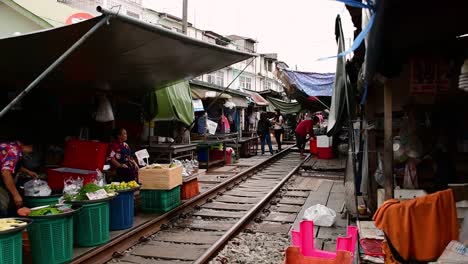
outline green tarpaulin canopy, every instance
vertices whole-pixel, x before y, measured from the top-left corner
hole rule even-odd
[[[300,112],[302,108],[300,104],[296,102],[297,103],[292,103],[283,101],[276,98],[271,97],[267,97],[267,101],[271,102],[270,103],[267,107],[267,111],[269,112],[273,112],[276,110],[274,109],[278,109],[284,114],[289,114],[298,113]]]
[[[159,89],[153,92],[157,96],[152,98],[146,107],[148,111],[155,107],[158,111],[152,113],[155,115],[155,121],[179,121],[188,126],[192,125],[194,118],[194,113],[190,88],[188,81],[183,81],[167,86],[163,89]],[[156,105],[154,102],[156,99]],[[151,113],[148,113],[149,116]]]

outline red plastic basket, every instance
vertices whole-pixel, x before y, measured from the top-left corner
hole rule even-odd
[[[317,148],[317,155],[318,159],[332,159],[333,157],[333,155],[332,148],[330,147],[326,148]]]
[[[187,200],[194,197],[200,193],[199,188],[199,184],[197,178],[195,178],[187,182],[184,182],[181,189],[181,199],[183,200]]]
[[[316,139],[312,138],[310,140],[310,152],[311,154],[315,154],[316,156],[317,152],[317,143]]]

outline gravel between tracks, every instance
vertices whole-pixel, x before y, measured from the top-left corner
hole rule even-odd
[[[290,243],[288,235],[280,234],[254,233],[256,234],[246,233],[242,232],[228,243],[209,264],[243,263],[263,263],[267,264],[280,263],[284,263],[284,252]]]

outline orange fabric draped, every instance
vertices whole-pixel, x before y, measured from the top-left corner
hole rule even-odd
[[[434,261],[440,256],[450,241],[459,239],[459,231],[456,208],[452,191],[452,189],[443,191],[406,201],[401,201],[393,199],[387,201],[379,208],[374,217],[376,227],[384,231],[387,238],[392,246],[405,261],[413,260],[422,261]]]

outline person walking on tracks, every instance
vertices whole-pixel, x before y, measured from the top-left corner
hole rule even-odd
[[[274,130],[275,137],[277,144],[278,148],[278,152],[280,152],[282,150],[281,143],[281,135],[283,134],[284,130],[283,126],[284,124],[284,119],[282,115],[281,114],[280,109],[275,109],[275,117],[273,118]]]
[[[260,138],[261,144],[261,148],[262,156],[265,152],[265,143],[267,143],[269,148],[270,153],[273,155],[273,150],[271,141],[270,130],[271,125],[272,125],[268,118],[266,113],[262,113],[260,116],[260,119],[258,123],[257,129],[257,133]]]
[[[311,137],[315,138],[313,127],[314,124],[318,123],[319,120],[317,116],[315,116],[312,118],[308,117],[304,120],[300,122],[297,126],[295,131],[296,135],[296,142],[298,149],[299,147],[301,157],[305,157],[304,153],[304,149],[307,141],[308,139],[308,135]]]

